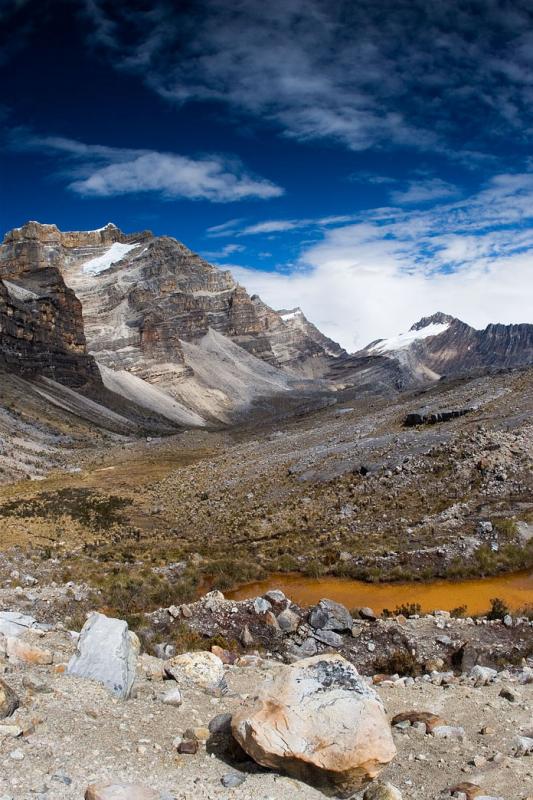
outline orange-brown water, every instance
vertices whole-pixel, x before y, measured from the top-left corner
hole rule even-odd
[[[328,598],[344,604],[349,608],[368,606],[380,614],[385,607],[392,611],[403,603],[419,603],[424,613],[437,609],[448,611],[466,604],[468,614],[482,614],[489,610],[491,598],[500,597],[510,609],[516,610],[528,604],[533,604],[533,571],[507,574],[489,578],[455,581],[440,580],[429,583],[408,582],[371,584],[359,581],[333,577],[311,578],[296,574],[273,574],[264,580],[243,585],[226,595],[233,600],[245,599],[261,595],[270,589],[280,589],[295,602],[302,606],[313,605],[323,598]]]

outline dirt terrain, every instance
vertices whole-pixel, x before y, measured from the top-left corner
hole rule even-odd
[[[530,567],[532,559],[533,369],[440,383],[425,392],[404,396],[393,404],[376,398],[340,396],[338,405],[272,425],[250,425],[224,431],[193,431],[162,439],[122,437],[119,443],[88,442],[71,453],[73,466],[35,480],[6,485],[0,489],[3,547],[20,546],[56,577],[89,580],[102,590],[109,606],[123,615],[164,604],[165,594],[186,601],[207,585],[224,589],[280,571],[296,571],[313,576],[329,574],[375,581],[487,575]],[[445,422],[405,427],[405,417],[421,406],[436,409],[470,408],[469,412]],[[138,599],[140,586],[144,593],[142,604]]]

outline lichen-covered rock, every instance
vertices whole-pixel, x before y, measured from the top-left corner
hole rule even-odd
[[[379,781],[374,783],[367,788],[363,796],[363,800],[402,800],[402,795],[400,791],[390,783],[383,783]]]
[[[204,688],[215,688],[220,685],[224,677],[224,666],[220,658],[213,653],[209,652],[199,651],[179,655],[165,662],[165,672],[176,681],[180,687],[194,686]]]
[[[19,699],[15,691],[6,683],[0,678],[0,720],[10,716],[19,706]]]
[[[138,653],[138,638],[131,636],[126,621],[107,617],[95,611],[89,618],[82,629],[75,654],[69,662],[67,670],[68,674],[97,681],[103,684],[114,696],[125,699],[130,695],[136,672],[136,661]]]
[[[16,637],[7,636],[6,639],[6,652],[9,662],[15,664],[21,664],[48,665],[53,663],[53,656],[51,652]]]
[[[233,735],[244,750],[259,764],[276,769],[319,786],[325,791],[347,796],[365,785],[394,757],[396,750],[382,703],[377,693],[362,680],[354,666],[339,655],[323,655],[297,662],[289,666],[280,666],[260,688],[257,697],[250,699],[232,718]]]

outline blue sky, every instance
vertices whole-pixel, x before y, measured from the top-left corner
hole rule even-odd
[[[315,323],[349,349],[409,327],[417,318],[442,309],[480,327],[492,322],[533,322],[533,9],[530,0],[409,0],[269,0],[205,0],[180,4],[167,1],[117,3],[100,0],[0,0],[2,93],[1,102],[0,227],[5,231],[30,219],[56,223],[61,229],[91,229],[112,221],[126,231],[149,228],[156,233],[175,236],[213,262],[230,269],[242,283],[277,308],[299,305]]]

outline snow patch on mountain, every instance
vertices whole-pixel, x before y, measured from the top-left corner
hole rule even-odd
[[[368,348],[369,352],[380,353],[405,349],[415,342],[424,339],[442,334],[449,328],[450,323],[432,323],[418,330],[410,330],[387,339],[379,340]]]
[[[126,244],[118,242],[114,242],[103,254],[88,261],[82,267],[83,273],[87,274],[96,275],[108,269],[114,264],[122,260],[127,253],[139,246],[139,243]]]

